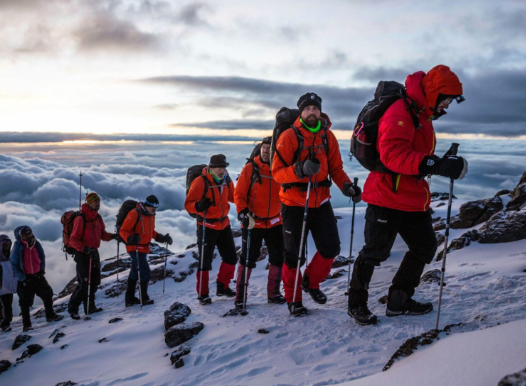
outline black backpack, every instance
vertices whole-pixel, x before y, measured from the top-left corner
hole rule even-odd
[[[125,201],[121,206],[116,217],[116,221],[117,239],[120,242],[127,243],[120,237],[120,229],[128,214],[133,210],[137,210],[138,214],[137,221],[132,229],[134,229],[140,220],[141,216],[140,210],[136,209],[138,202],[130,199]]]
[[[374,99],[368,102],[361,111],[356,122],[350,144],[350,160],[354,156],[363,167],[370,171],[395,174],[381,162],[376,146],[378,134],[378,125],[379,121],[389,107],[399,99],[403,99],[412,118],[415,129],[419,129],[418,111],[415,103],[408,100],[405,87],[400,83],[393,81],[380,81],[374,94]]]
[[[293,124],[299,116],[299,109],[290,109],[286,107],[282,107],[276,115],[276,119],[275,126],[273,130],[270,157],[270,166],[272,167],[274,157],[276,154],[285,165],[290,166],[282,157],[276,147],[277,140],[281,134],[290,128],[294,129],[298,142],[298,147],[294,154],[292,164],[298,161],[304,146],[304,138],[301,133]],[[321,131],[322,144],[327,157],[329,153],[328,138],[327,140],[326,130]]]
[[[200,164],[198,165],[194,165],[188,168],[186,178],[186,194],[187,196],[192,183],[197,177],[202,177],[205,183],[205,187],[204,192],[202,198],[206,197],[209,187],[209,182],[206,177],[202,175],[202,169],[208,166],[205,164]],[[197,214],[193,213],[189,213],[190,217],[197,218]]]
[[[253,167],[251,178],[251,182],[248,189],[247,193],[247,197],[249,195],[250,191],[256,182],[261,184],[262,182],[260,175],[260,172],[258,164],[254,161],[254,158],[259,155],[260,155],[262,145],[262,141],[256,143],[245,165],[251,163]],[[236,179],[239,179],[239,175],[238,178]]]

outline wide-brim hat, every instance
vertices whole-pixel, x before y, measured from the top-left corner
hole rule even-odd
[[[226,156],[222,154],[218,154],[216,155],[212,155],[210,159],[209,167],[212,168],[218,168],[225,167],[225,168],[229,166],[229,164],[226,160]]]

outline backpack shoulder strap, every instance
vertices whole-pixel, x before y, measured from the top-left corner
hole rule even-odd
[[[247,191],[247,196],[248,196],[252,188],[256,182],[260,183],[261,184],[262,182],[260,174],[259,167],[253,160],[248,161],[253,165],[253,168],[251,176],[251,181],[249,187]]]
[[[209,184],[210,184],[207,178],[207,177],[202,174],[201,175],[202,179],[203,177],[204,185],[204,189],[203,194],[201,199],[205,198],[208,192],[209,188]],[[212,198],[213,204],[215,207],[215,196],[212,191]]]
[[[418,109],[416,103],[408,98],[405,92],[401,92],[401,95],[405,105],[406,105],[406,110],[408,110],[411,116],[415,129],[419,129],[420,125],[418,115]]]
[[[136,211],[138,215],[137,214],[137,219],[132,229],[135,231],[135,229],[140,220],[142,216],[142,215],[139,209],[138,208],[134,208],[135,212]]]
[[[292,164],[293,164],[298,161],[301,156],[304,144],[304,138],[300,131],[300,130],[293,125],[290,127],[294,130],[298,142],[298,146],[295,152],[294,153]]]

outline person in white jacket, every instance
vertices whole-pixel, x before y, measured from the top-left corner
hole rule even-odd
[[[12,311],[13,296],[17,288],[17,281],[13,273],[10,260],[10,255],[12,242],[7,235],[0,235],[0,327],[3,332],[7,332],[11,331],[10,324],[13,316]]]

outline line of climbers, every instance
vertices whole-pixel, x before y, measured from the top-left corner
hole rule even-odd
[[[248,282],[259,256],[263,240],[268,248],[269,262],[267,297],[270,304],[287,304],[291,316],[301,316],[309,313],[302,300],[302,289],[318,304],[326,304],[327,296],[320,290],[320,283],[328,276],[334,259],[340,252],[340,240],[330,197],[330,187],[334,181],[342,193],[357,203],[361,201],[362,191],[345,173],[337,139],[331,129],[331,120],[322,110],[322,98],[310,91],[299,98],[296,110],[282,108],[278,114],[273,136],[264,138],[256,147],[241,172],[235,188],[226,168],[230,165],[223,154],[212,155],[208,164],[190,168],[187,175],[187,194],[184,206],[188,213],[197,220],[197,242],[199,250],[199,268],[196,273],[196,290],[200,304],[210,304],[209,274],[216,246],[221,259],[216,285],[216,295],[234,298],[235,309],[246,308]],[[419,303],[413,297],[425,265],[433,259],[437,246],[429,209],[430,191],[426,176],[437,175],[461,180],[467,172],[467,161],[455,155],[447,154],[441,158],[434,155],[436,139],[432,121],[445,114],[452,101],[463,102],[462,85],[458,78],[447,66],[438,65],[426,73],[419,71],[407,77],[405,87],[395,82],[380,82],[373,101],[369,102],[360,115],[353,134],[351,149],[360,162],[371,171],[364,185],[363,200],[368,203],[365,217],[364,244],[354,265],[348,299],[348,313],[359,325],[376,324],[377,318],[367,307],[369,285],[374,269],[388,258],[396,237],[399,233],[409,248],[393,280],[388,295],[386,316],[419,315],[433,311],[432,303]],[[95,294],[100,283],[100,242],[118,239],[125,243],[132,262],[125,299],[125,306],[154,304],[148,295],[150,270],[147,260],[151,240],[172,245],[172,238],[155,231],[155,214],[160,202],[152,194],[144,202],[126,201],[117,217],[117,233],[109,234],[99,213],[100,196],[90,192],[79,214],[74,217],[67,247],[72,248],[77,268],[78,285],[70,300],[68,311],[73,319],[79,319],[78,309],[83,302],[85,314],[102,311],[95,304]],[[12,295],[16,291],[20,298],[24,330],[32,329],[29,313],[35,294],[43,299],[48,322],[63,318],[53,312],[52,290],[45,278],[45,257],[43,249],[27,225],[15,229],[16,242],[11,252],[11,239],[0,234],[0,280],[0,301],[3,311],[0,327],[5,331],[10,328]],[[230,203],[235,203],[239,221],[242,225],[242,248],[238,266],[235,292],[229,286],[234,277],[238,260],[229,218]],[[317,250],[302,275],[300,268],[306,263],[304,243],[310,232]],[[388,88],[394,84],[396,92],[388,95]],[[139,299],[134,295],[139,280]],[[375,120],[368,115],[380,113]],[[284,297],[280,291],[281,281],[284,288]]]

